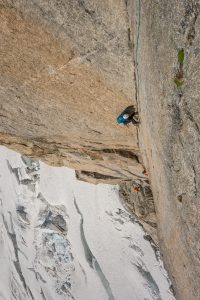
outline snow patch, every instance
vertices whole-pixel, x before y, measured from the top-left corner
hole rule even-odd
[[[144,232],[132,215],[123,208],[120,202],[117,186],[99,185],[94,185],[78,181],[73,170],[65,168],[54,168],[25,157],[1,146],[0,151],[0,239],[0,262],[1,266],[0,279],[0,299],[7,300],[27,300],[31,299],[42,300],[62,300],[66,299],[81,300],[175,300],[170,290],[170,282],[161,260],[156,255]]]

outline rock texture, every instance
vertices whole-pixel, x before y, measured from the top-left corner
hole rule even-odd
[[[148,181],[142,180],[132,181],[125,182],[120,184],[119,194],[122,202],[125,207],[133,214],[134,214],[149,236],[150,240],[152,240],[156,247],[158,247],[157,226],[157,222],[155,208],[154,201],[152,193],[151,188]]]
[[[200,198],[199,194],[200,188],[200,117],[200,96],[199,92],[200,80],[200,42],[200,1],[176,1],[161,1],[135,2],[133,20],[134,26],[136,75],[137,81],[137,97],[140,109],[141,125],[139,132],[140,148],[149,173],[155,201],[158,221],[158,230],[160,243],[167,266],[170,271],[177,294],[178,299],[184,300],[193,299],[200,299],[200,255],[199,251],[200,245]]]
[[[0,33],[0,98],[0,143],[27,155],[41,159],[49,164],[60,165],[65,165],[81,171],[92,172],[105,175],[117,182],[121,180],[142,176],[142,168],[138,159],[139,154],[136,129],[118,126],[115,121],[116,117],[124,107],[133,102],[135,95],[133,75],[132,50],[129,43],[129,24],[125,1],[98,1],[88,0],[55,1],[25,0],[7,1],[1,0],[0,5],[0,16],[1,20]]]
[[[100,1],[88,0],[51,1],[47,0],[0,0],[0,143],[27,155],[38,158],[52,165],[66,165],[77,170],[76,174],[78,178],[91,182],[117,183],[122,181],[131,180],[135,183],[138,179],[144,182],[143,165],[145,165],[150,176],[158,222],[158,234],[167,267],[170,271],[178,299],[185,300],[200,300],[200,235],[199,231],[200,223],[199,179],[200,167],[199,75],[200,39],[200,3],[196,0],[141,1],[105,0]],[[138,133],[135,127],[128,128],[116,125],[115,118],[124,107],[133,103],[135,98],[138,105],[141,121]],[[129,203],[136,214],[148,224],[149,213],[144,212],[142,204],[147,200],[142,198],[140,202],[129,194]],[[152,199],[147,205],[150,213],[153,213]],[[19,213],[25,217],[23,210],[19,207]],[[124,189],[130,192],[130,185]],[[135,70],[132,62],[134,58]]]

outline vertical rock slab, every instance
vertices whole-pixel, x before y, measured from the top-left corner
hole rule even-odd
[[[200,199],[199,195],[200,187],[200,129],[200,105],[199,87],[200,83],[200,65],[199,61],[200,55],[200,15],[200,1],[185,1],[138,1],[134,2],[134,17],[135,59],[137,83],[137,98],[140,106],[141,126],[139,131],[140,145],[144,160],[150,175],[157,212],[159,237],[165,260],[172,277],[178,299],[187,300],[193,300],[200,299],[200,256],[199,252],[200,230]]]
[[[39,158],[50,164],[59,165],[67,165],[76,169],[88,172],[94,172],[120,179],[126,179],[130,177],[140,176],[142,168],[138,160],[138,153],[137,136],[135,128],[127,128],[117,125],[115,121],[116,117],[126,105],[133,103],[135,96],[133,74],[132,51],[129,45],[129,24],[125,1],[89,1],[77,0],[64,1],[23,0],[9,1],[1,0],[0,5],[0,16],[1,20],[0,29],[0,98],[0,143],[30,156]],[[117,151],[125,148],[134,154],[136,159],[127,159]],[[110,149],[114,150],[111,154]]]

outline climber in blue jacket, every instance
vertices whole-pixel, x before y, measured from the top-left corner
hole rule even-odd
[[[135,124],[133,125],[138,125],[139,123],[138,117],[138,113],[135,106],[134,105],[130,105],[132,106],[129,106],[118,116],[116,120],[118,124],[119,124],[123,123],[122,124],[126,125],[130,123]]]

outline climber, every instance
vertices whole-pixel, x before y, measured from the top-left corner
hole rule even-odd
[[[129,106],[118,116],[116,120],[118,124],[123,123],[125,125],[126,125],[132,122],[132,124],[137,125],[139,124],[138,115],[138,113],[134,105],[130,105],[132,106]]]

